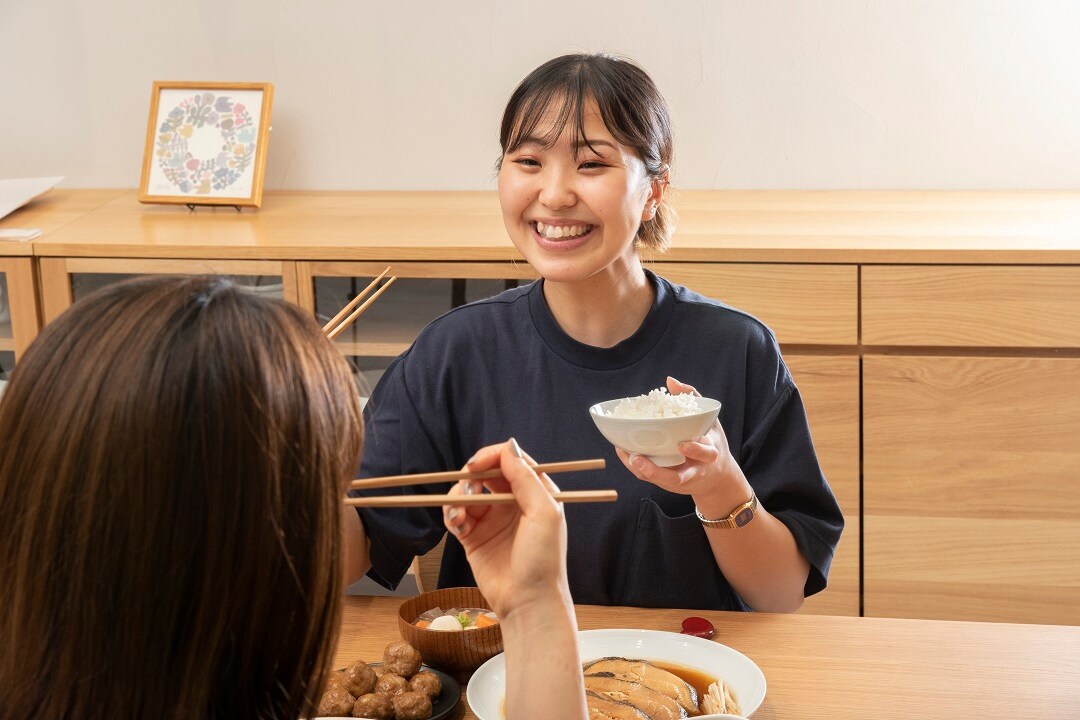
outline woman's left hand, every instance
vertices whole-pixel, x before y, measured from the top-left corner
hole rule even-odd
[[[685,463],[672,467],[660,467],[644,456],[630,453],[620,448],[616,448],[617,455],[630,472],[640,479],[674,493],[694,496],[696,504],[701,508],[704,504],[733,507],[750,495],[750,486],[731,454],[726,436],[718,420],[705,435],[679,444],[679,452],[686,457]],[[700,393],[691,386],[668,376],[667,389],[672,394],[691,393],[700,397]],[[705,502],[711,499],[716,502]]]

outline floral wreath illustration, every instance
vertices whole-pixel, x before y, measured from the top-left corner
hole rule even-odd
[[[237,181],[254,161],[257,129],[245,105],[224,95],[216,96],[211,92],[202,92],[183,100],[171,110],[158,129],[156,152],[159,167],[167,179],[183,193],[207,194],[212,190],[221,191]],[[196,129],[204,127],[217,128],[221,134],[221,144],[218,152],[213,158],[196,158],[188,149],[188,141]]]

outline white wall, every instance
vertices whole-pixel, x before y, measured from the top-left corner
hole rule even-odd
[[[540,62],[564,52],[606,50],[631,55],[653,75],[671,105],[676,134],[675,185],[691,188],[1076,188],[1080,177],[1080,3],[1066,0],[707,0],[663,3],[658,0],[437,1],[297,0],[96,0],[0,0],[0,177],[65,174],[67,187],[138,185],[151,86],[154,79],[272,81],[276,90],[266,187],[297,189],[471,189],[492,187],[499,115],[515,83]]]

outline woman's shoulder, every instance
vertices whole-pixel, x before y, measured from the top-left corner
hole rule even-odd
[[[519,303],[526,303],[532,284],[522,286],[507,289],[495,295],[461,305],[450,310],[434,320],[423,331],[429,333],[451,333],[463,327],[469,328],[485,324],[514,312]]]
[[[420,331],[409,350],[409,354],[421,353],[426,354],[434,352],[441,355],[462,345],[480,348],[475,343],[491,338],[491,334],[506,332],[508,328],[520,327],[520,323],[515,323],[513,319],[518,312],[527,312],[527,300],[532,284],[506,289],[495,295],[459,306],[450,310],[432,321]]]
[[[769,326],[752,314],[718,299],[705,296],[686,287],[664,279],[673,296],[676,312],[682,320],[696,324],[710,332],[722,333],[729,337],[733,335],[743,337],[749,342],[756,345],[772,346],[776,344],[775,335]]]

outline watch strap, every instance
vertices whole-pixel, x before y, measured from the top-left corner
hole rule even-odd
[[[728,516],[716,519],[706,519],[695,504],[695,513],[700,522],[707,527],[726,529],[736,529],[744,526],[751,521],[756,514],[758,503],[756,493],[752,492],[750,500],[736,507]]]

